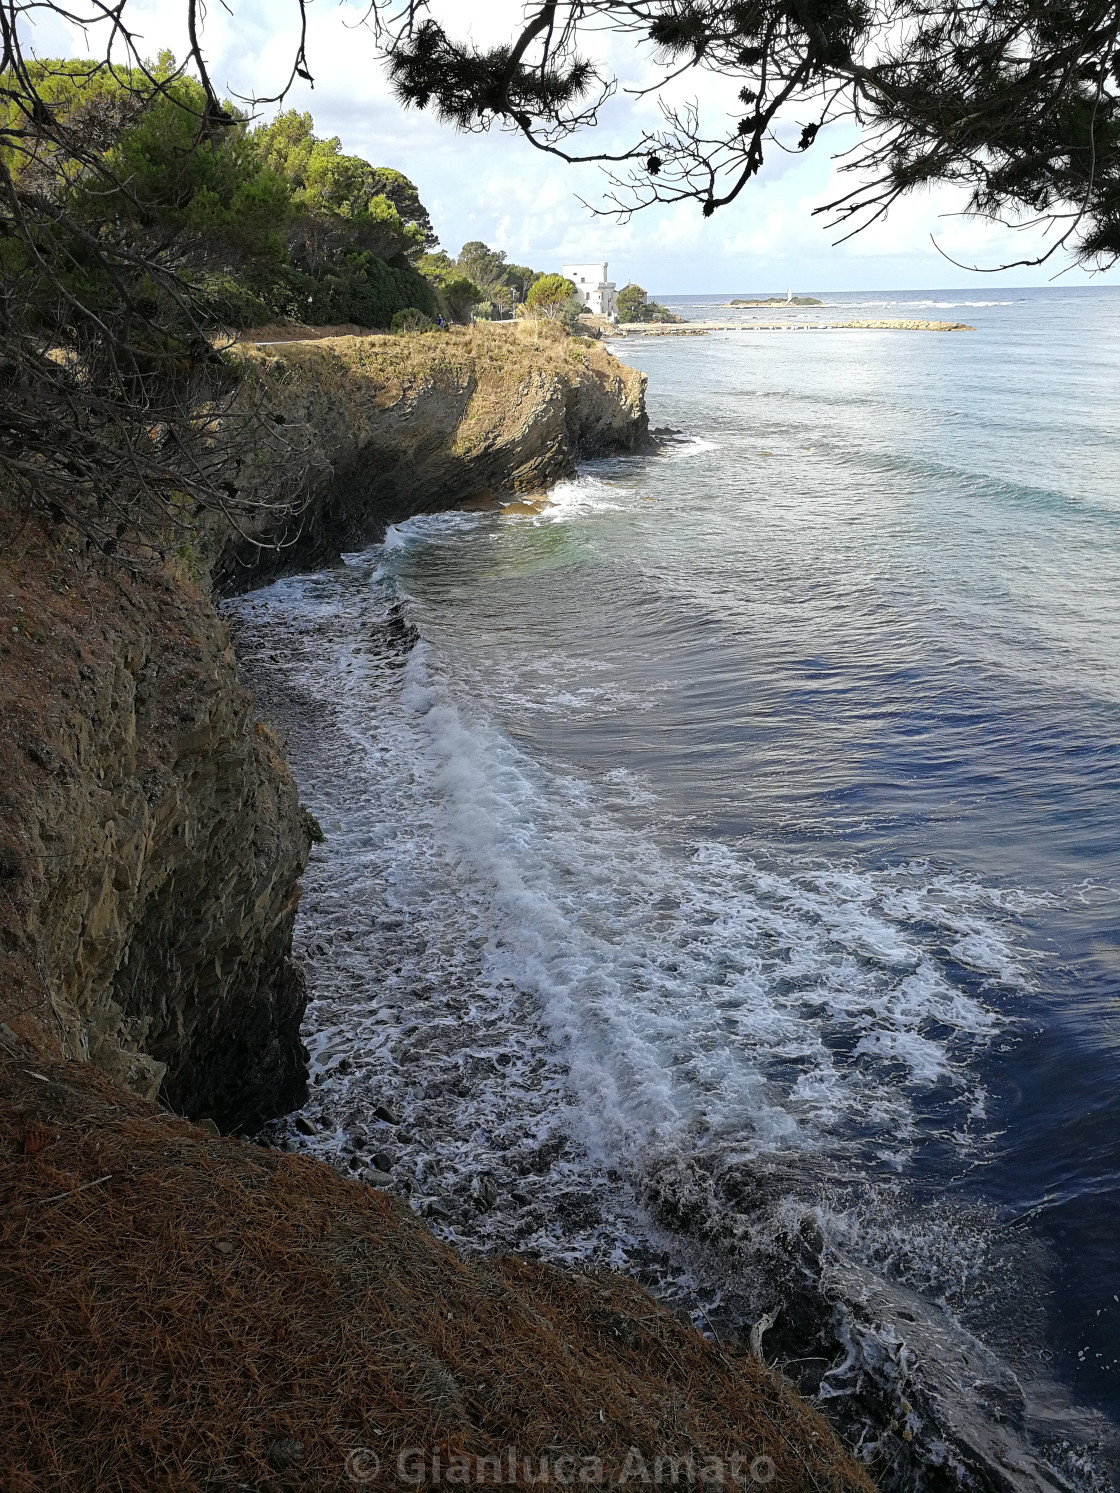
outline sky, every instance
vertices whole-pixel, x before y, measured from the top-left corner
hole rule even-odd
[[[848,127],[824,133],[804,155],[775,152],[737,201],[705,220],[694,202],[651,208],[622,223],[588,210],[605,199],[606,180],[597,165],[569,166],[498,128],[486,134],[460,134],[423,113],[403,110],[393,99],[370,32],[362,26],[363,0],[310,0],[308,52],[315,87],[300,81],[283,105],[312,112],[318,135],[339,137],[344,151],[401,171],[415,182],[445,249],[454,256],[467,240],[480,239],[506,252],[511,261],[551,272],[570,262],[608,260],[615,283],[637,282],[653,294],[962,288],[982,296],[998,285],[1045,285],[1075,286],[1120,284],[1120,270],[1093,276],[1060,260],[1043,267],[981,274],[951,263],[988,268],[1037,254],[1046,243],[1037,230],[1017,231],[960,216],[962,196],[947,188],[911,196],[847,244],[813,210],[852,185],[833,157],[857,138]],[[275,93],[289,73],[298,18],[296,0],[211,0],[204,41],[215,83],[234,97]],[[455,35],[468,31],[481,46],[513,35],[521,13],[521,0],[433,0],[433,10]],[[152,58],[165,46],[184,54],[184,0],[129,0],[127,16]],[[619,89],[587,147],[615,149],[658,121],[653,100],[636,100]],[[695,74],[676,86],[678,102],[698,98],[718,129],[734,106],[735,85]],[[40,56],[81,55],[98,37],[54,20],[34,29],[33,44]],[[597,52],[627,85],[649,80],[651,59],[619,39],[600,38]]]

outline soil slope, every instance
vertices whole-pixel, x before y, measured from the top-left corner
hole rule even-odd
[[[676,1486],[771,1487],[784,1493],[871,1493],[871,1484],[818,1415],[779,1377],[736,1349],[707,1341],[620,1276],[561,1272],[530,1259],[461,1260],[398,1201],[314,1162],[208,1134],[114,1088],[87,1064],[29,1061],[22,1045],[0,1030],[0,1479],[7,1493],[94,1490],[322,1489],[452,1483],[662,1484]]]

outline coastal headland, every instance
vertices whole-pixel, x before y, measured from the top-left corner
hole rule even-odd
[[[307,995],[291,942],[304,866],[320,827],[302,806],[281,739],[255,712],[217,603],[285,569],[319,567],[411,515],[473,501],[539,494],[587,455],[639,450],[649,443],[642,376],[596,345],[540,325],[399,337],[340,337],[244,350],[246,398],[257,412],[229,465],[238,514],[178,512],[134,564],[107,557],[67,528],[0,503],[0,804],[0,1178],[5,1204],[0,1223],[0,1472],[8,1489],[319,1489],[409,1481],[542,1481],[642,1479],[664,1464],[686,1480],[790,1490],[871,1490],[869,1476],[790,1386],[742,1346],[708,1340],[616,1275],[565,1273],[528,1260],[466,1261],[439,1243],[404,1204],[325,1165],[267,1150],[239,1137],[303,1100],[308,1072],[299,1027]]]
[[[256,412],[230,453],[228,486],[238,501],[236,514],[207,509],[177,523],[166,562],[128,565],[103,557],[66,529],[44,528],[3,504],[2,680],[5,805],[2,1019],[27,1040],[40,1041],[189,1116],[210,1115],[223,1130],[248,1129],[300,1099],[304,1060],[298,1039],[303,982],[289,958],[291,930],[311,837],[281,746],[252,712],[215,599],[287,570],[328,564],[409,516],[495,495],[535,495],[572,471],[579,456],[640,449],[649,442],[642,376],[603,350],[537,324],[514,336],[490,327],[439,335],[348,337],[244,352],[244,402]]]

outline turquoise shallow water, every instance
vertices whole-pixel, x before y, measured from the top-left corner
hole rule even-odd
[[[877,1201],[831,1220],[866,1260],[920,1289],[1081,1399],[1120,1420],[1120,463],[1120,291],[1088,289],[822,297],[844,317],[932,317],[970,321],[967,335],[753,332],[619,346],[648,375],[651,422],[680,432],[658,455],[590,464],[537,515],[452,514],[410,521],[342,570],[281,583],[243,605],[246,657],[291,638],[284,666],[333,730],[295,758],[303,790],[331,837],[311,871],[300,936],[314,958],[309,1035],[334,1143],[342,1146],[365,1096],[416,1107],[402,1151],[418,1194],[469,1188],[472,1167],[525,1178],[490,1242],[518,1241],[564,1259],[586,1251],[621,1262],[642,1233],[641,1182],[672,1158],[796,1157],[864,1179]],[[1012,1237],[1031,1273],[1008,1293],[1000,1241]],[[726,316],[717,299],[677,299],[686,317]]]

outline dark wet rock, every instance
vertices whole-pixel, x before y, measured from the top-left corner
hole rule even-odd
[[[298,1114],[295,1119],[294,1124],[296,1129],[302,1134],[309,1137],[313,1137],[319,1134],[318,1128],[312,1120],[306,1114]]]
[[[597,1199],[591,1194],[576,1190],[572,1190],[559,1193],[554,1200],[554,1205],[558,1214],[570,1228],[577,1230],[592,1229],[601,1222],[602,1213]]]
[[[388,1153],[384,1151],[377,1151],[372,1158],[375,1169],[383,1173],[387,1173],[391,1171],[394,1164],[394,1158]]]
[[[563,1136],[556,1136],[520,1157],[516,1164],[521,1175],[534,1174],[540,1176],[546,1175],[565,1150],[567,1142]]]
[[[400,1120],[387,1105],[380,1102],[373,1111],[375,1118],[387,1124],[396,1126],[400,1124]]]
[[[499,1190],[496,1182],[490,1174],[484,1173],[475,1178],[472,1191],[475,1205],[480,1211],[488,1211],[495,1206],[499,1197]]]
[[[278,1472],[293,1470],[299,1467],[303,1459],[303,1443],[298,1440],[286,1438],[271,1442],[268,1451],[268,1462]]]
[[[728,1314],[728,1329],[749,1340],[756,1353],[783,1368],[805,1394],[813,1396],[849,1444],[861,1446],[881,1489],[899,1493],[945,1493],[962,1488],[981,1493],[1067,1493],[1071,1486],[1052,1466],[1045,1446],[1053,1430],[1013,1368],[945,1311],[906,1286],[887,1279],[845,1255],[820,1229],[809,1202],[817,1193],[808,1169],[794,1165],[736,1164],[720,1175],[705,1171],[701,1164],[672,1162],[649,1180],[646,1202],[656,1219],[745,1264],[751,1274],[748,1292]],[[1087,1443],[1101,1436],[1104,1422],[1089,1415],[1080,1429]],[[1079,1413],[1068,1405],[1067,1433]]]
[[[428,1219],[438,1221],[450,1221],[455,1215],[455,1207],[449,1200],[439,1197],[428,1197],[418,1201],[418,1210],[422,1216]]]
[[[545,1222],[545,1211],[539,1207],[531,1207],[519,1216],[510,1236],[512,1243],[523,1248],[525,1253],[532,1257],[539,1257],[539,1251],[532,1248],[529,1243]]]

